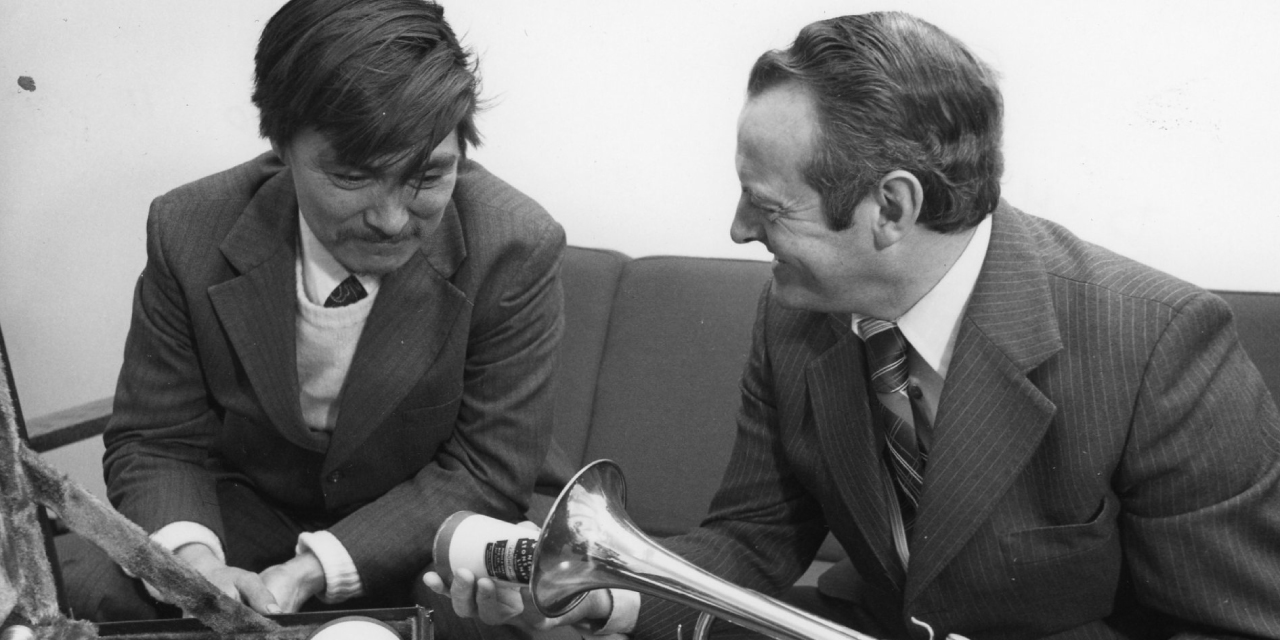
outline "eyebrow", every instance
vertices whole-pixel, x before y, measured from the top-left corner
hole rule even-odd
[[[351,171],[368,174],[376,176],[388,174],[387,170],[379,170],[366,166],[356,166],[342,162],[331,156],[321,157],[321,169],[328,173]],[[422,168],[423,172],[446,170],[460,159],[460,154],[450,153],[430,157]]]
[[[459,160],[460,156],[454,153],[447,153],[437,156],[434,155],[429,158],[424,168],[428,170],[435,170],[447,168],[455,163]]]
[[[786,206],[780,201],[762,194],[748,186],[743,185],[744,190],[750,199],[758,205],[767,205],[771,207],[781,209]]]

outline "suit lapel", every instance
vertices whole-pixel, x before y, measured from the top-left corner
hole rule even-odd
[[[887,486],[887,472],[879,453],[882,445],[873,423],[865,392],[867,388],[862,343],[851,330],[849,316],[830,316],[829,328],[835,343],[807,366],[806,375],[816,426],[832,481],[865,542],[864,548],[869,549],[896,590],[903,590],[905,576],[893,550],[888,495],[883,489]]]
[[[223,241],[220,250],[238,273],[237,277],[210,287],[208,293],[218,316],[268,419],[294,444],[314,450],[322,449],[322,444],[310,436],[301,419],[296,362],[295,326],[296,318],[296,265],[297,208],[295,191],[289,171],[281,171],[263,184]]]
[[[1021,216],[1003,203],[993,215],[992,241],[962,323],[936,417],[935,438],[912,542],[912,556],[906,593],[908,603],[921,592],[966,543],[984,521],[1039,445],[1057,408],[1026,378],[1028,373],[1062,348],[1052,301],[1043,266]]]
[[[396,408],[426,373],[449,337],[460,311],[469,304],[465,294],[448,280],[467,256],[457,209],[450,202],[440,225],[424,242],[423,249],[398,270],[385,276],[354,355],[340,398],[341,406],[322,472],[327,473],[341,465]]]

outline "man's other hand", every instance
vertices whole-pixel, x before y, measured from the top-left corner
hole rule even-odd
[[[175,550],[175,555],[199,573],[217,588],[231,598],[245,603],[258,612],[270,614],[280,613],[281,609],[272,593],[257,574],[250,571],[228,566],[206,545],[199,543],[189,543]]]
[[[301,606],[313,596],[324,591],[326,583],[322,565],[314,554],[307,552],[297,556],[284,563],[267,568],[259,576],[262,582],[274,597],[275,602],[284,613],[292,613],[298,611]]]
[[[500,585],[486,577],[477,579],[469,569],[460,568],[455,571],[452,586],[446,588],[441,577],[434,571],[428,572],[423,576],[424,583],[438,594],[449,597],[456,613],[463,618],[475,618],[489,625],[510,624],[528,629],[535,628],[530,625],[541,621],[537,618],[522,615],[527,609],[534,617],[538,614],[531,601],[526,604],[527,589]]]
[[[489,625],[506,624],[529,631],[540,631],[567,625],[584,626],[588,620],[606,621],[611,614],[612,602],[607,590],[599,589],[589,592],[587,597],[573,609],[561,616],[554,618],[546,618],[539,613],[533,603],[528,587],[516,587],[498,583],[487,577],[476,578],[470,570],[460,568],[455,571],[452,584],[446,587],[441,577],[435,572],[427,572],[423,578],[424,583],[437,594],[448,596],[456,613],[463,618],[475,618]]]

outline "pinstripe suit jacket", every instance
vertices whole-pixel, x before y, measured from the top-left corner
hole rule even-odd
[[[280,508],[326,525],[347,546],[367,591],[400,584],[428,563],[435,530],[445,517],[463,508],[512,520],[524,512],[550,441],[553,363],[563,324],[559,263],[564,247],[563,230],[538,205],[472,162],[464,162],[442,223],[407,264],[384,278],[349,369],[335,430],[327,443],[308,432],[301,419],[295,345],[297,206],[292,178],[273,155],[267,153],[245,164],[185,186],[155,200],[148,221],[148,261],[136,287],[133,315],[111,421],[105,433],[105,467],[111,501],[149,532],[173,521],[194,521],[224,535],[215,478],[235,474]]]
[[[738,583],[776,594],[797,579],[830,528],[845,549],[863,582],[863,601],[888,628],[927,638],[911,617],[929,623],[941,638],[947,631],[977,638],[1077,637],[1164,637],[1179,631],[1280,637],[1280,417],[1254,366],[1238,344],[1229,309],[1220,298],[1080,240],[1053,224],[1002,205],[995,211],[990,248],[965,314],[935,420],[935,437],[911,545],[911,567],[904,573],[893,553],[885,466],[867,402],[864,355],[847,317],[783,309],[763,295],[744,379],[736,445],[719,491],[704,526],[670,543],[694,562]],[[637,629],[642,638],[670,638],[686,611],[646,598]]]

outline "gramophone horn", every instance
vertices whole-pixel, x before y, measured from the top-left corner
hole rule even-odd
[[[530,586],[534,604],[547,618],[562,615],[573,607],[588,591],[600,588],[624,588],[679,602],[703,611],[695,632],[697,639],[705,638],[711,613],[779,640],[874,640],[866,636],[751,590],[731,584],[678,557],[641,532],[625,513],[625,483],[619,466],[608,460],[599,460],[581,469],[559,495],[544,525],[534,555]]]

